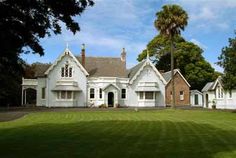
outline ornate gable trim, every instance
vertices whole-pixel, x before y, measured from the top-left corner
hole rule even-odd
[[[85,75],[86,76],[88,76],[89,75],[87,71],[85,69],[79,62],[67,47],[65,50],[56,60],[47,70],[45,73],[45,75],[48,75],[53,68],[62,60],[64,56],[69,55],[74,60],[77,65]]]

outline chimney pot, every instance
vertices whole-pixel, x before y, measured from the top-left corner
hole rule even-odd
[[[82,62],[82,66],[85,67],[85,44],[82,44],[81,54]]]
[[[122,50],[121,57],[121,61],[125,62],[126,60],[126,52],[124,47]]]

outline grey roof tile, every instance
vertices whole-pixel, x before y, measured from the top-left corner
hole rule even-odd
[[[162,75],[166,82],[169,82],[171,79],[171,71],[167,71],[169,72],[162,73]],[[174,69],[174,75],[177,71],[177,69]]]
[[[85,60],[85,68],[89,74],[90,77],[127,77],[126,68],[126,63],[122,61],[121,60],[120,58],[108,57],[86,57]],[[78,61],[81,63],[81,56],[77,56]]]
[[[214,84],[214,82],[209,82],[203,87],[202,92],[207,92],[205,91],[214,90],[212,88]]]
[[[145,60],[139,63],[135,66],[130,69],[129,69],[127,73],[128,73],[128,78],[132,78],[138,71],[143,65],[145,62]]]

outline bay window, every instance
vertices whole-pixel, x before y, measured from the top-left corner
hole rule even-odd
[[[139,100],[154,100],[155,98],[155,92],[139,92]]]
[[[73,91],[58,91],[57,94],[57,99],[62,100],[71,100],[75,97],[72,95],[74,95]]]

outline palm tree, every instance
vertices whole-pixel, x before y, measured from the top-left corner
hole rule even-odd
[[[174,76],[174,46],[173,41],[175,36],[181,34],[181,30],[185,30],[184,29],[187,24],[188,16],[186,12],[180,6],[176,5],[166,5],[162,7],[162,10],[156,13],[157,18],[154,23],[155,26],[158,31],[159,29],[160,34],[166,36],[170,39],[171,48],[170,53],[171,51],[171,74],[172,96],[172,107],[175,108],[175,95]]]

